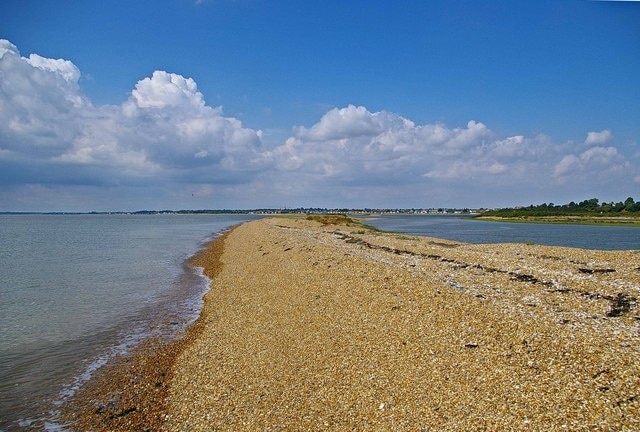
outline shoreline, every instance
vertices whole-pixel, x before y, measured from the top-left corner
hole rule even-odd
[[[640,362],[637,300],[640,276],[636,252],[595,251],[521,244],[478,245],[373,231],[349,221],[293,218],[260,219],[234,227],[194,258],[213,282],[197,321],[184,337],[154,357],[154,349],[143,348],[137,356],[114,366],[125,380],[113,380],[114,372],[104,369],[102,383],[94,382],[95,393],[82,394],[85,410],[73,416],[82,430],[193,430],[344,429],[413,430],[420,427],[460,430],[479,428],[503,430],[605,427],[617,429],[640,427]],[[139,397],[140,401],[124,403],[123,395]]]
[[[154,431],[161,430],[165,421],[166,409],[165,402],[175,360],[192,338],[197,338],[205,318],[204,301],[198,317],[186,330],[184,334],[175,339],[169,340],[162,336],[150,337],[127,353],[115,357],[95,372],[91,379],[80,388],[70,400],[64,402],[60,408],[60,421],[64,427],[69,427],[73,430],[112,431],[145,430]],[[219,259],[223,252],[225,238],[236,227],[232,227],[207,243],[187,261],[193,267],[202,267],[204,275],[209,278],[209,292],[213,278],[222,270]],[[205,256],[207,260],[206,267],[203,261]]]
[[[640,227],[640,217],[620,217],[598,216],[516,216],[512,217],[492,216],[474,216],[476,220],[518,223],[562,224],[590,225],[595,226],[611,226],[634,227]]]

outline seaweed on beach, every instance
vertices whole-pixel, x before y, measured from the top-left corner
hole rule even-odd
[[[615,272],[615,269],[607,268],[599,268],[595,269],[589,268],[580,268],[578,269],[581,273],[590,274],[599,274],[610,273]]]
[[[610,300],[611,304],[610,309],[607,313],[607,317],[618,317],[630,311],[636,299],[624,293],[619,293]]]

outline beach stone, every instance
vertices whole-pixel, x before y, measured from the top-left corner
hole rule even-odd
[[[212,281],[199,319],[184,338],[168,347],[143,350],[138,356],[97,374],[105,378],[90,391],[81,392],[69,421],[79,430],[238,431],[314,430],[403,431],[428,430],[464,431],[473,430],[640,430],[640,352],[638,251],[602,251],[520,244],[481,245],[378,232],[342,216],[278,217],[243,223],[209,245],[193,261]],[[616,269],[612,271],[585,272],[580,269]],[[109,407],[109,400],[118,400],[117,406]]]
[[[609,252],[517,244],[475,245],[382,233],[350,225],[348,221],[326,223],[300,218],[276,218],[250,222],[234,229],[225,240],[218,273],[207,296],[202,317],[207,323],[176,360],[168,400],[166,430],[502,430],[561,430],[563,424],[570,429],[639,429],[640,356],[635,302],[629,301],[640,288],[635,251]],[[617,271],[583,273],[575,262]],[[605,316],[609,311],[610,320],[592,320],[591,315]],[[604,367],[608,372],[593,378]]]

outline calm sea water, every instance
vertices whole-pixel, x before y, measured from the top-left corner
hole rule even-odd
[[[126,351],[150,334],[176,335],[197,317],[207,282],[197,269],[190,268],[185,261],[209,240],[225,229],[253,217],[236,215],[0,215],[0,430],[61,430],[56,421],[56,407],[90,378],[93,372],[117,354]]]
[[[395,231],[410,234],[441,238],[470,243],[487,243],[532,242],[536,244],[573,247],[587,249],[612,250],[640,250],[640,227],[604,226],[557,224],[512,223],[476,220],[468,216],[446,215],[383,215],[363,218],[365,223],[386,231]]]
[[[90,378],[93,372],[117,354],[126,351],[150,334],[177,335],[197,317],[208,282],[184,262],[205,243],[228,227],[254,217],[247,216],[183,215],[0,215],[0,431],[19,430],[61,430],[56,421],[56,407]],[[640,249],[640,228],[571,225],[520,224],[482,221],[456,216],[387,215],[364,219],[368,223],[381,229],[475,243],[526,242],[596,249]]]

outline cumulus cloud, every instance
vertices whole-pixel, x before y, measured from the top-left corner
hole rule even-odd
[[[158,71],[138,82],[127,100],[119,106],[93,106],[80,90],[78,83],[80,72],[69,60],[45,58],[33,53],[27,58],[21,56],[16,46],[5,40],[0,40],[0,72],[3,78],[0,84],[0,157],[14,165],[38,165],[43,174],[41,181],[54,182],[68,182],[71,171],[78,174],[77,182],[87,181],[87,171],[108,183],[155,177],[185,181],[191,176],[202,181],[236,182],[250,180],[250,173],[264,167],[265,163],[259,132],[244,127],[238,119],[224,116],[221,108],[207,106],[194,80],[177,74]],[[44,173],[65,172],[61,166],[66,166],[68,174],[51,176]]]
[[[554,177],[563,180],[569,178],[577,180],[585,181],[588,176],[593,179],[616,178],[618,174],[623,174],[631,169],[631,164],[619,153],[615,147],[603,147],[599,146],[590,148],[587,150],[578,154],[573,154],[565,155],[557,164],[554,169]]]
[[[612,131],[589,132],[583,143],[557,143],[543,135],[498,137],[487,125],[475,119],[453,128],[441,123],[420,124],[389,111],[370,112],[366,107],[353,105],[329,110],[313,125],[292,127],[291,136],[269,149],[262,143],[262,132],[244,126],[238,119],[225,115],[221,107],[208,106],[194,79],[159,70],[135,83],[127,99],[118,105],[94,106],[77,85],[82,74],[72,62],[62,59],[48,59],[35,54],[23,58],[15,45],[0,39],[0,203],[24,191],[45,203],[43,195],[74,191],[90,184],[92,197],[99,190],[112,200],[123,194],[137,197],[135,203],[152,203],[139,188],[162,195],[155,207],[166,207],[162,200],[181,203],[173,207],[190,207],[189,201],[176,201],[178,195],[202,199],[224,196],[228,207],[298,205],[356,206],[373,205],[388,206],[429,205],[446,202],[458,205],[484,204],[498,194],[520,199],[524,191],[541,195],[571,186],[573,191],[581,189],[590,197],[600,185],[638,184],[640,172],[613,144]],[[207,208],[217,204],[204,201]]]
[[[496,176],[509,175],[516,178],[525,176],[533,164],[537,164],[540,157],[553,152],[553,148],[544,137],[528,138],[517,136],[495,141],[493,132],[482,123],[470,120],[465,127],[449,128],[442,124],[417,125],[412,121],[388,112],[370,112],[364,107],[350,106],[331,110],[310,128],[296,128],[294,135],[272,152],[278,167],[289,170],[295,169],[347,184],[407,184],[423,182],[425,178],[433,180],[474,180],[488,181]]]
[[[80,94],[78,84],[79,73],[73,65],[62,60],[52,60],[33,55],[29,59],[21,57],[15,45],[5,40],[0,40],[0,121],[3,137],[0,147],[6,151],[31,157],[51,157],[59,154],[80,130],[80,126],[77,121],[77,115],[84,108],[91,104]]]
[[[299,137],[311,141],[323,141],[346,138],[353,139],[375,135],[383,131],[385,127],[384,113],[379,113],[373,114],[369,112],[362,106],[358,107],[350,105],[342,109],[335,108],[323,115],[319,122],[314,125],[309,129],[302,127],[298,128],[296,134]]]
[[[466,127],[450,129],[441,124],[419,125],[396,114],[384,111],[374,113],[361,106],[350,105],[344,108],[330,110],[315,124],[309,128],[299,127],[294,129],[294,135],[271,153],[279,167],[289,170],[294,169],[348,183],[394,183],[400,181],[414,182],[422,176],[440,168],[440,163],[472,151],[490,137],[491,133],[483,123],[469,121]],[[496,171],[495,163],[491,170]]]
[[[66,80],[70,82],[77,82],[80,76],[80,71],[71,61],[62,59],[51,59],[42,57],[36,54],[31,54],[27,60],[26,58],[27,63],[35,67],[61,75]]]
[[[599,132],[588,132],[587,136],[584,142],[587,146],[597,145],[601,145],[605,144],[609,142],[614,138],[610,130],[606,129]]]
[[[168,107],[197,111],[205,107],[204,96],[198,91],[197,86],[194,80],[190,78],[184,78],[183,76],[162,71],[154,71],[152,76],[143,79],[137,83],[131,95],[130,103],[139,108],[164,108]]]
[[[276,168],[299,173],[300,181],[311,178],[308,187],[320,184],[327,188],[343,191],[386,188],[387,192],[407,197],[407,191],[412,191],[414,199],[423,195],[427,199],[441,199],[463,197],[472,201],[478,193],[486,195],[491,191],[520,199],[524,195],[557,193],[558,188],[571,184],[571,190],[582,190],[589,194],[605,185],[614,187],[626,178],[633,178],[633,166],[612,146],[594,146],[586,150],[573,142],[556,143],[544,135],[529,137],[517,135],[500,139],[483,123],[472,120],[464,127],[450,128],[443,124],[419,124],[390,112],[370,112],[364,107],[350,106],[332,109],[311,126],[294,128],[294,135],[271,152]],[[594,142],[611,139],[610,130],[600,134]]]

